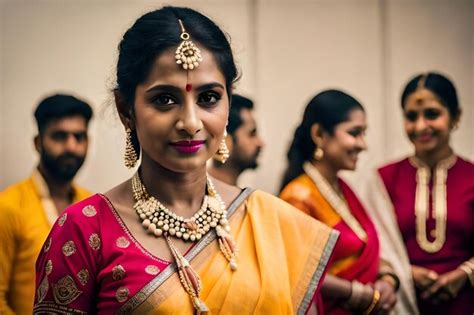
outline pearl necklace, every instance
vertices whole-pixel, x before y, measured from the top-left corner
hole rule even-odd
[[[149,233],[159,237],[166,233],[172,236],[188,241],[193,242],[200,239],[210,230],[219,226],[230,233],[230,227],[226,218],[227,216],[225,205],[216,191],[209,177],[207,177],[207,195],[204,196],[203,202],[200,208],[194,215],[189,218],[184,218],[176,214],[165,206],[154,197],[149,195],[139,177],[137,172],[132,180],[132,187],[135,201],[134,208],[142,221],[142,225]]]
[[[166,242],[176,262],[178,270],[178,276],[183,287],[190,297],[194,307],[199,314],[206,314],[209,310],[204,302],[200,299],[201,283],[198,273],[193,269],[188,261],[177,249],[172,242],[171,237],[179,238],[185,241],[193,242],[199,240],[212,229],[215,229],[220,250],[228,262],[232,271],[237,270],[237,265],[236,258],[238,249],[230,233],[230,228],[227,218],[227,211],[225,205],[220,196],[217,192],[209,176],[207,176],[207,193],[204,197],[203,202],[200,208],[194,215],[189,218],[184,218],[176,214],[165,206],[159,201],[148,193],[137,171],[132,179],[132,189],[135,202],[133,207],[142,221],[142,225],[148,232],[156,237],[164,236]]]

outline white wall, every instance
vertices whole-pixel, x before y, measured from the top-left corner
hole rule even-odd
[[[368,111],[369,128],[368,135],[369,151],[363,155],[357,173],[349,175],[349,180],[360,183],[356,188],[361,187],[367,173],[373,166],[411,152],[411,148],[404,136],[399,99],[401,88],[411,76],[420,71],[437,70],[449,74],[456,83],[464,113],[460,128],[454,136],[454,149],[470,159],[474,158],[473,132],[474,116],[474,0],[237,0],[196,0],[171,2],[195,7],[217,21],[232,36],[232,44],[243,76],[237,90],[256,99],[259,125],[267,144],[258,171],[246,173],[242,182],[275,193],[285,164],[286,150],[308,100],[318,92],[327,88],[342,88],[360,99]],[[111,110],[103,110],[110,101],[110,90],[117,53],[116,48],[121,35],[140,14],[160,6],[160,1],[66,0],[0,0],[0,189],[28,175],[36,163],[37,156],[32,145],[35,128],[32,112],[41,97],[54,91],[70,91],[89,100],[97,113],[91,125],[91,152],[77,181],[94,191],[104,191],[132,174],[121,165],[124,140],[122,127]]]

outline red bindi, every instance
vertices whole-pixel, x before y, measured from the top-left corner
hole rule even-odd
[[[191,91],[192,87],[192,84],[188,84],[190,83],[186,84],[186,90],[187,92]]]

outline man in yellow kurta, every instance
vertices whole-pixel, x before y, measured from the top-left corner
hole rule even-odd
[[[84,162],[87,153],[88,143],[87,130],[89,121],[92,116],[92,109],[87,103],[69,95],[56,95],[45,98],[38,106],[35,112],[39,133],[34,139],[35,147],[40,155],[39,165],[28,179],[15,184],[0,192],[0,314],[31,314],[33,309],[35,280],[35,263],[39,252],[49,232],[52,225],[62,210],[69,205],[87,197],[90,193],[72,183],[74,177]]]

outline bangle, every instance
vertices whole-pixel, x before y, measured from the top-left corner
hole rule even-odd
[[[373,299],[371,303],[368,307],[364,312],[364,315],[369,315],[375,308],[379,301],[380,297],[380,292],[374,288]]]
[[[377,278],[378,279],[382,279],[382,278],[387,276],[392,278],[394,282],[394,289],[396,293],[398,291],[400,286],[400,282],[399,278],[395,273],[391,272],[382,272],[381,274],[380,272]]]
[[[346,303],[351,307],[354,308],[359,308],[362,301],[362,297],[364,292],[364,285],[358,281],[355,280],[351,282],[351,294],[349,298]]]
[[[459,266],[458,268],[465,272],[467,274],[471,287],[474,287],[474,264],[473,259],[466,261]]]

